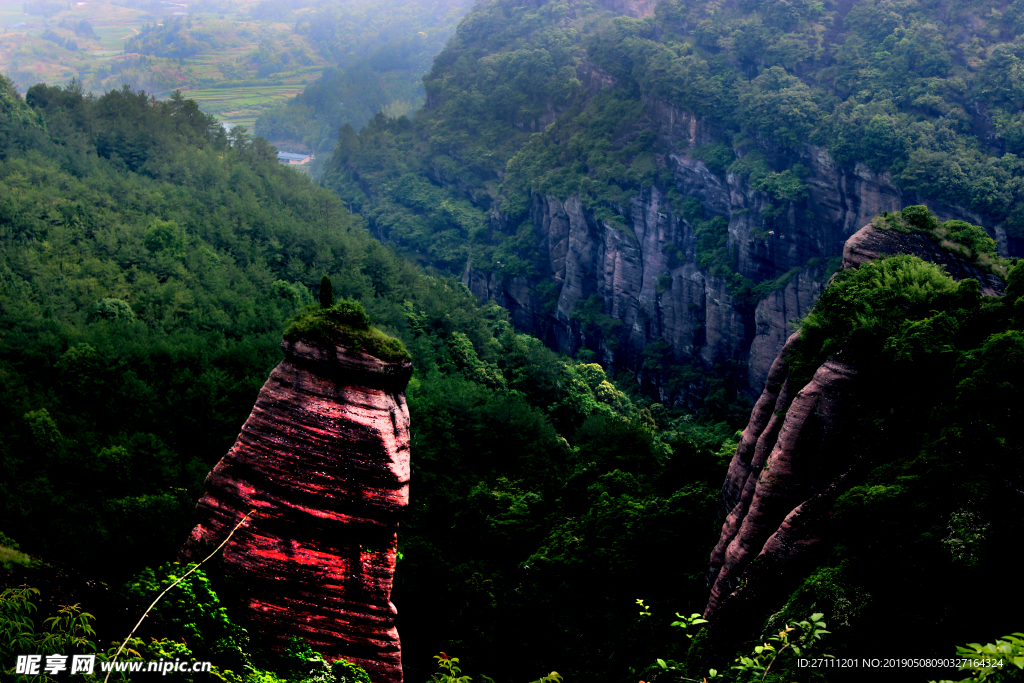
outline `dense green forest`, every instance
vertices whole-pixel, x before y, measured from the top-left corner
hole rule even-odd
[[[409,120],[378,120],[360,131],[345,131],[323,181],[368,218],[373,233],[439,266],[458,272],[471,254],[475,268],[510,275],[530,272],[537,259],[527,217],[530,193],[577,196],[601,218],[619,225],[630,197],[655,184],[687,212],[672,185],[666,154],[688,142],[660,139],[651,129],[651,102],[665,102],[698,115],[711,129],[717,141],[688,151],[717,175],[737,174],[772,198],[777,212],[806,198],[809,144],[826,149],[840,165],[890,173],[898,188],[975,211],[990,225],[1004,224],[1012,241],[1024,234],[1020,120],[1020,88],[1015,79],[1023,29],[1018,5],[1004,2],[795,2],[789,3],[660,1],[644,19],[615,16],[595,3],[498,1],[479,6],[467,16],[425,80],[429,105]],[[705,261],[728,269],[729,262],[715,255],[723,230],[703,225]],[[495,206],[503,212],[498,223],[488,218]]]
[[[771,608],[728,642],[712,642],[684,617],[707,604],[706,561],[722,524],[719,489],[746,417],[728,378],[716,379],[703,410],[694,415],[652,402],[626,373],[612,378],[586,354],[566,359],[512,328],[505,310],[479,301],[451,277],[470,263],[483,271],[534,275],[540,258],[527,212],[532,192],[575,197],[616,226],[627,198],[656,184],[698,228],[698,264],[728,274],[731,263],[724,223],[671,191],[664,144],[648,128],[651,98],[672,102],[711,121],[717,142],[687,151],[719,176],[740,175],[783,207],[805,197],[807,142],[827,149],[840,164],[889,173],[900,187],[961,205],[1021,236],[1017,98],[1018,9],[1004,3],[657,3],[648,18],[628,19],[594,3],[497,0],[473,9],[423,81],[428,105],[411,117],[379,114],[381,75],[397,62],[414,71],[428,50],[413,37],[339,59],[339,69],[260,123],[256,132],[337,144],[317,186],[275,161],[273,146],[238,129],[229,134],[180,95],[162,103],[126,87],[95,98],[74,87],[33,86],[22,101],[5,80],[0,85],[0,501],[0,580],[41,586],[43,594],[5,593],[0,667],[9,668],[17,643],[56,648],[42,620],[73,602],[94,614],[100,650],[124,636],[155,592],[182,569],[169,564],[185,537],[205,474],[231,444],[280,351],[281,332],[315,298],[326,275],[338,297],[360,302],[376,327],[404,342],[415,368],[407,393],[412,419],[412,506],[401,528],[394,590],[407,681],[427,681],[444,650],[476,681],[527,682],[555,670],[570,682],[696,679],[715,667],[727,681],[761,680],[760,671],[729,666],[789,623],[822,613],[830,632],[818,650],[841,656],[950,657],[957,643],[986,642],[1020,629],[1021,599],[1006,581],[1009,552],[1023,531],[1021,452],[1014,438],[1023,356],[1021,266],[1009,262],[1007,296],[985,300],[972,279],[957,284],[940,269],[910,257],[893,257],[838,276],[803,325],[798,372],[838,352],[863,368],[863,401],[843,452],[861,463],[834,508],[834,532],[817,564],[792,577]],[[357,673],[329,669],[310,651],[270,654],[246,623],[232,582],[212,564],[160,607],[132,646],[143,655],[211,659],[225,681],[347,681]],[[976,239],[970,257],[984,264],[997,260],[979,233],[914,210],[879,221],[891,230],[960,230]],[[780,661],[767,680],[838,680]],[[596,330],[616,326],[592,298],[573,314]],[[325,16],[300,30],[337,33],[338,21]],[[253,12],[288,17],[289,6],[264,3]],[[644,362],[671,364],[671,353],[653,347]],[[328,112],[343,101],[353,118]],[[758,283],[736,283],[755,299]]]
[[[465,666],[502,680],[527,680],[555,669],[574,678],[616,675],[673,649],[670,626],[660,623],[656,642],[634,622],[635,600],[642,596],[664,612],[702,607],[705,556],[716,535],[716,487],[725,471],[736,427],[666,410],[615,388],[599,366],[564,359],[512,329],[502,309],[481,305],[459,284],[429,276],[380,245],[334,195],[279,164],[265,141],[224,131],[186,99],[160,102],[125,88],[94,99],[73,88],[34,86],[22,102],[5,83],[0,102],[0,237],[3,241],[0,355],[3,375],[2,524],[6,581],[47,584],[49,617],[59,596],[97,615],[98,642],[123,637],[143,606],[144,587],[160,580],[184,539],[203,478],[232,442],[268,372],[281,357],[279,343],[286,321],[312,300],[325,273],[339,296],[361,301],[378,327],[404,341],[416,364],[408,395],[414,427],[413,508],[402,527],[401,564],[395,587],[409,680],[425,679],[441,649],[461,655]],[[188,639],[194,657],[208,656],[237,671],[260,644],[228,639],[230,658]],[[180,642],[189,619],[173,614],[184,597],[144,635]],[[86,582],[103,582],[110,590],[90,593]],[[654,548],[665,562],[649,562]]]

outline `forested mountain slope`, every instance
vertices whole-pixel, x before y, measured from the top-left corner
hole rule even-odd
[[[433,265],[459,275],[481,299],[492,298],[508,307],[516,323],[568,353],[593,352],[608,368],[625,369],[667,401],[709,393],[690,364],[735,378],[740,391],[756,396],[793,320],[804,316],[837,262],[844,241],[878,212],[923,202],[943,217],[984,225],[1005,253],[1018,253],[1021,236],[1020,89],[1014,80],[1022,30],[1019,5],[1002,2],[715,2],[601,3],[498,1],[479,6],[468,15],[426,79],[428,104],[409,121],[376,119],[358,133],[344,130],[324,181],[367,218],[374,234]]]
[[[339,289],[355,294],[373,292],[373,278],[362,273],[364,263],[391,260],[337,201],[277,164],[272,148],[237,135],[231,139],[190,100],[153,101],[146,94],[123,89],[95,99],[75,90],[35,85],[22,103],[5,84],[0,215],[3,232],[2,290],[5,391],[5,534],[34,538],[25,546],[55,560],[94,557],[99,564],[122,565],[113,549],[124,544],[141,565],[166,552],[143,539],[169,535],[186,523],[191,504],[189,491],[233,437],[267,371],[277,361],[281,322],[312,298],[304,283],[336,270],[342,260],[356,266],[335,275]]]
[[[442,649],[462,657],[465,667],[505,681],[533,680],[555,669],[575,679],[615,677],[679,646],[673,628],[634,624],[635,599],[643,594],[664,613],[703,605],[705,554],[714,542],[716,498],[737,425],[711,424],[622,393],[597,365],[570,361],[512,329],[504,310],[483,306],[460,283],[432,278],[380,245],[337,197],[278,163],[266,141],[225,133],[189,100],[158,101],[125,88],[94,99],[71,88],[34,86],[22,102],[5,81],[0,94],[0,468],[0,577],[4,586],[35,585],[45,589],[34,621],[40,638],[59,604],[75,604],[95,615],[100,649],[123,637],[177,569],[169,565],[188,533],[204,476],[231,445],[270,369],[281,359],[280,338],[287,319],[312,302],[326,274],[337,296],[361,301],[377,327],[402,339],[414,359],[408,394],[413,460],[410,510],[400,527],[394,600],[408,681],[424,680]],[[285,670],[261,658],[260,632],[245,622],[242,597],[211,570],[155,611],[138,633],[144,655],[206,659],[244,679],[246,668]],[[12,653],[12,602],[2,602],[0,632],[5,671]],[[14,542],[37,560],[34,569],[11,562]],[[652,569],[648,549],[664,546],[666,562]],[[59,645],[35,643],[41,653]]]

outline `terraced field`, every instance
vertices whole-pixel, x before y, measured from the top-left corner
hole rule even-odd
[[[244,125],[265,136],[295,150],[313,151],[331,148],[338,129],[345,123],[360,127],[379,110],[392,117],[413,112],[423,101],[422,75],[429,70],[431,57],[440,51],[473,0],[296,0],[292,2],[256,0],[143,0],[130,1],[135,8],[121,5],[127,0],[0,0],[0,69],[23,93],[35,83],[64,84],[76,79],[87,92],[100,93],[126,85],[164,99],[179,90],[227,126]],[[327,67],[335,68],[331,82],[293,108],[284,104],[320,78]]]
[[[227,124],[247,126],[251,129],[260,111],[279,101],[293,97],[303,89],[304,84],[300,82],[284,85],[219,87],[190,90],[183,89],[182,93],[188,97],[197,101],[203,110],[215,115],[218,119]]]
[[[199,102],[200,106],[226,124],[252,126],[261,109],[301,92],[306,83],[316,80],[328,63],[305,37],[294,34],[292,23],[255,21],[247,14],[255,1],[238,0],[230,5],[232,11],[219,14],[192,14],[184,18],[192,29],[209,38],[212,47],[181,59],[125,52],[126,41],[140,35],[146,27],[179,17],[183,6],[165,3],[160,14],[102,2],[73,2],[68,9],[50,16],[25,15],[23,0],[0,0],[0,72],[12,79],[23,93],[33,83],[63,84],[76,77],[88,91],[101,92],[127,84],[165,98],[176,89]],[[258,74],[260,53],[301,54],[306,64],[294,63],[273,73]],[[91,26],[91,33],[75,32],[74,27],[86,19]]]

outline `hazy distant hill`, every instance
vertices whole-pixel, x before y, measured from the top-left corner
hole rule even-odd
[[[334,146],[340,126],[347,124],[360,129],[377,111],[393,117],[412,114],[425,102],[422,77],[430,70],[433,60],[454,33],[456,25],[471,4],[468,0],[432,0],[404,4],[400,12],[392,12],[391,22],[376,44],[366,43],[372,49],[346,53],[341,37],[345,21],[338,13],[326,10],[310,16],[308,23],[301,23],[301,29],[317,40],[323,50],[332,52],[338,66],[324,71],[321,77],[293,98],[261,113],[255,125],[255,133],[276,142],[298,144],[325,155]]]
[[[358,1],[268,3],[245,0],[223,0],[186,5],[168,2],[129,2],[49,3],[23,14],[21,5],[10,3],[0,6],[0,71],[9,75],[23,92],[35,82],[64,83],[77,78],[87,91],[100,92],[126,84],[164,97],[178,88],[225,122],[251,126],[261,111],[301,92],[306,84],[315,81],[325,68],[342,69],[355,66],[371,73],[359,83],[360,92],[345,94],[353,111],[391,106],[391,111],[413,111],[422,101],[420,77],[452,32],[468,2],[414,2],[410,3]],[[303,134],[293,139],[302,145]]]

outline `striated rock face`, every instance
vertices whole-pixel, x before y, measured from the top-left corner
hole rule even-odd
[[[718,543],[712,553],[709,573],[713,580],[706,616],[713,614],[723,600],[736,586],[740,575],[753,558],[767,551],[766,543],[809,496],[828,483],[817,480],[815,467],[808,464],[828,457],[830,438],[846,412],[854,408],[856,369],[831,358],[819,368],[810,382],[791,397],[788,379],[774,402],[769,398],[762,407],[762,412],[771,404],[772,414],[759,432],[754,416],[746,429],[733,461],[723,490],[725,503],[731,506]],[[805,546],[818,539],[804,539]]]
[[[780,353],[792,330],[792,323],[806,316],[823,289],[829,274],[827,264],[817,264],[807,266],[795,274],[785,286],[769,293],[765,298],[758,302],[754,310],[754,333],[748,356],[748,386],[752,389],[765,386],[774,356]]]
[[[862,402],[871,398],[858,395],[858,369],[834,357],[823,363],[805,386],[794,386],[788,367],[789,354],[798,339],[799,333],[790,336],[767,374],[763,390],[751,414],[724,482],[722,502],[725,520],[709,565],[710,596],[704,613],[712,633],[738,632],[758,620],[754,616],[779,592],[786,581],[800,575],[798,565],[809,560],[811,552],[828,534],[832,503],[849,487],[850,475],[861,456],[843,449],[843,426],[862,410]],[[880,255],[911,254],[943,265],[954,279],[976,278],[987,295],[1002,295],[1006,284],[999,278],[941,248],[922,234],[882,230],[867,224],[847,240],[843,252],[843,268],[855,268]]]
[[[403,391],[412,372],[410,363],[387,363],[365,353],[302,342],[282,343],[287,357],[272,371],[234,445],[206,478],[207,493],[198,503],[199,522],[180,553],[182,561],[198,560],[221,542],[248,511],[255,511],[223,549],[224,569],[246,587],[253,622],[282,641],[299,636],[331,660],[342,657],[365,668],[376,683],[402,683],[401,650],[390,595],[395,562],[397,518],[408,502],[409,462],[409,417]]]
[[[637,375],[646,384],[657,379],[643,376],[643,350],[650,344],[664,338],[678,363],[696,359],[705,366],[731,361],[747,372],[738,379],[753,399],[762,391],[772,363],[793,330],[791,322],[807,315],[850,237],[877,214],[925,203],[941,220],[958,219],[981,225],[979,215],[898,190],[888,174],[875,174],[861,164],[850,170],[837,164],[824,149],[808,145],[800,162],[811,171],[805,179],[807,197],[795,202],[781,202],[754,188],[742,176],[716,174],[694,156],[694,150],[716,139],[713,122],[707,122],[666,101],[646,96],[641,127],[656,133],[656,163],[671,173],[671,188],[649,187],[619,210],[624,230],[599,219],[576,199],[537,195],[532,198],[531,217],[543,268],[534,279],[477,271],[467,265],[462,281],[482,300],[493,299],[511,311],[517,327],[538,336],[559,350],[573,355],[582,347],[596,350],[602,364]],[[696,225],[680,213],[681,202],[669,203],[665,191],[698,200],[706,218],[718,216],[727,220],[729,252],[735,256],[736,271],[754,283],[775,280],[775,286],[757,300],[731,294],[729,283],[698,265]],[[596,294],[603,303],[603,313],[622,322],[613,339],[602,339],[572,316],[578,305]],[[580,70],[580,79],[592,91],[615,86],[614,79],[585,64]],[[558,288],[542,300],[535,288],[541,278],[554,280]],[[499,227],[505,219],[495,211],[492,218]],[[663,400],[680,401],[680,397],[663,396]]]

